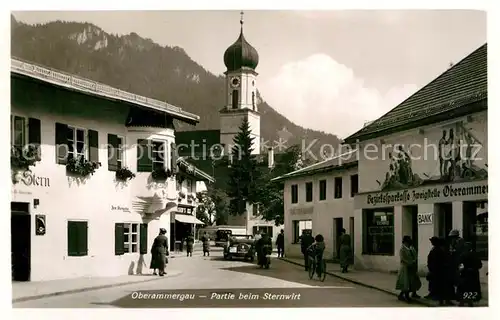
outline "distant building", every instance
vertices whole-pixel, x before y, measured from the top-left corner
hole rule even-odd
[[[150,247],[160,228],[165,228],[172,241],[176,224],[193,229],[200,221],[195,218],[196,203],[193,199],[196,181],[215,182],[212,177],[176,156],[174,147],[175,136],[173,119],[196,124],[200,117],[163,102],[140,96],[72,75],[18,60],[11,59],[11,164],[12,168],[11,207],[12,278],[21,281],[37,281],[86,276],[114,276],[134,273],[149,273]]]
[[[227,69],[225,73],[226,79],[225,87],[226,93],[226,100],[223,107],[219,110],[220,124],[220,130],[185,131],[176,133],[176,141],[179,154],[187,160],[216,178],[216,186],[226,190],[229,173],[228,168],[232,161],[230,153],[233,144],[233,139],[237,134],[242,121],[246,118],[250,123],[251,135],[254,139],[253,152],[258,158],[260,170],[266,171],[272,168],[275,156],[273,151],[269,152],[265,146],[261,146],[260,119],[261,115],[257,107],[257,78],[258,74],[255,70],[259,61],[258,52],[246,40],[243,33],[243,20],[240,20],[241,28],[239,38],[224,52],[224,62]],[[246,226],[248,234],[253,234],[264,231],[276,237],[281,227],[275,227],[274,222],[268,222],[262,219],[259,211],[258,204],[246,203],[247,213],[239,216],[230,215],[228,224]],[[261,148],[265,148],[268,155],[261,155]]]
[[[354,232],[354,195],[358,193],[358,181],[356,151],[347,154],[339,155],[274,179],[276,182],[280,181],[284,182],[284,209],[285,231],[285,256],[290,257],[302,257],[299,239],[304,229],[312,230],[313,235],[322,234],[325,240],[326,248],[325,258],[330,259],[336,259],[339,252],[339,238],[343,228],[353,236]]]

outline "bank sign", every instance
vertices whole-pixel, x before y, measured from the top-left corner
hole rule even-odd
[[[356,209],[365,208],[381,207],[399,205],[409,205],[421,203],[443,203],[457,201],[465,201],[486,200],[488,196],[488,181],[481,181],[438,185],[426,187],[421,187],[410,189],[404,189],[396,191],[369,193],[356,195],[355,200],[355,205]]]

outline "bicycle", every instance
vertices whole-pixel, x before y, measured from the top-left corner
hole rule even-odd
[[[316,256],[311,256],[310,254],[309,259],[309,279],[313,279],[314,275],[316,272],[317,265],[317,261]],[[321,265],[322,263],[321,268],[322,266],[320,277],[319,277],[321,282],[324,282],[326,278],[326,261],[323,259],[322,258]]]

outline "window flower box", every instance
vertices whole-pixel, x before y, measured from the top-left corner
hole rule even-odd
[[[186,194],[184,192],[180,191],[178,195],[179,200],[185,199],[186,198]]]
[[[153,180],[159,182],[163,182],[167,180],[168,178],[172,176],[172,174],[171,170],[162,168],[158,169],[156,169],[152,172],[152,176],[151,174]]]
[[[125,167],[117,170],[115,175],[116,179],[116,180],[120,181],[125,182],[134,178],[135,178],[136,175],[129,169]]]
[[[35,166],[36,162],[40,161],[39,147],[33,145],[29,145],[23,148],[11,146],[11,166],[13,169],[28,170],[30,166]]]
[[[66,170],[69,174],[81,177],[86,177],[94,174],[97,169],[101,166],[101,162],[87,161],[84,157],[80,157],[76,158],[69,158],[66,165]]]

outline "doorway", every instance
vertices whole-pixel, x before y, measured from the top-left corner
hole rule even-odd
[[[343,225],[343,218],[334,218],[334,228],[335,232],[334,237],[334,248],[336,249],[335,258],[340,259],[340,237],[342,233]]]
[[[404,206],[403,209],[404,216],[403,217],[403,235],[409,235],[413,241],[413,245],[418,251],[418,220],[417,222],[418,216],[418,205],[412,205],[410,206]]]
[[[350,217],[349,220],[349,233],[351,240],[351,251],[352,249],[351,257],[354,257],[354,241],[355,237],[354,230],[355,226],[354,225],[355,222],[354,217]],[[353,264],[353,261],[352,262]]]
[[[29,203],[11,202],[11,255],[12,281],[30,281],[31,260],[30,262],[31,254],[31,217],[29,213]]]
[[[452,221],[452,211],[453,213],[452,203],[438,203],[440,204],[436,204],[437,210],[436,209],[438,219],[437,220],[438,236],[443,238],[447,238],[449,233],[452,229],[453,228]]]

